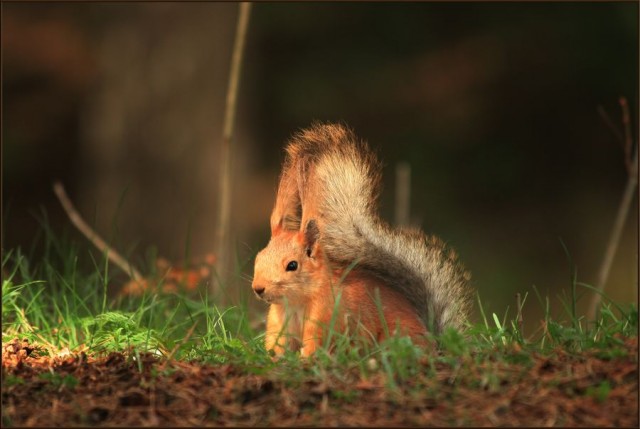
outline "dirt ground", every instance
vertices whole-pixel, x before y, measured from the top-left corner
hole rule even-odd
[[[138,361],[118,352],[95,359],[83,353],[52,358],[37,356],[38,348],[18,340],[3,345],[2,378],[2,426],[267,426],[459,426],[638,426],[638,343],[636,338],[626,338],[619,357],[599,357],[597,352],[573,355],[560,350],[546,357],[535,355],[525,363],[484,360],[477,363],[471,358],[456,365],[436,364],[436,376],[411,378],[399,384],[395,392],[387,388],[383,372],[362,380],[358,368],[324,378],[302,377],[295,383],[271,372],[258,376],[247,369],[232,365],[215,366],[181,362],[167,362],[146,354]]]

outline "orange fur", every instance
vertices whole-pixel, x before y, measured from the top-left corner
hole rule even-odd
[[[379,340],[397,332],[411,337],[415,342],[425,344],[426,326],[436,334],[448,327],[463,329],[469,309],[469,275],[455,255],[443,242],[420,231],[392,228],[377,215],[377,199],[380,187],[381,167],[374,153],[347,128],[341,125],[316,123],[294,135],[288,145],[270,222],[272,237],[266,248],[257,255],[252,286],[259,298],[271,304],[267,320],[266,348],[280,354],[289,349],[308,356],[327,340],[328,327],[332,324],[335,331]]]
[[[309,356],[326,340],[329,327],[333,318],[333,328],[336,332],[354,334],[380,342],[389,335],[399,334],[410,336],[416,343],[425,344],[426,328],[409,301],[398,292],[386,286],[369,274],[357,268],[345,273],[344,269],[333,270],[329,267],[318,242],[302,232],[281,231],[271,239],[268,246],[257,255],[253,289],[260,292],[259,297],[271,304],[267,319],[265,345],[268,350],[273,349],[276,355],[281,355],[287,349],[300,352],[302,356]],[[293,260],[299,264],[297,270],[287,272],[286,265]]]

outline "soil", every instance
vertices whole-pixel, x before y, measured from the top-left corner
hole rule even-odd
[[[519,363],[515,358],[509,364],[503,359],[464,359],[452,364],[436,363],[431,375],[413,377],[398,383],[398,389],[390,389],[382,370],[363,380],[358,368],[320,378],[307,375],[292,381],[272,371],[256,371],[230,364],[213,366],[194,362],[167,361],[146,353],[135,359],[132,354],[113,353],[100,357],[64,353],[54,358],[38,356],[38,346],[17,340],[3,345],[2,378],[2,426],[268,426],[460,426],[638,426],[638,343],[635,337],[623,339],[622,353],[604,356],[596,351],[576,355],[560,350],[544,356],[535,354]]]

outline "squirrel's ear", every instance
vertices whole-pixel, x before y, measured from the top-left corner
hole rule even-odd
[[[319,230],[316,221],[312,219],[308,221],[305,227],[304,233],[305,243],[305,247],[308,249],[308,253],[313,249],[319,237]]]
[[[284,218],[274,213],[271,217],[270,221],[271,231],[272,236],[274,236],[281,232],[283,230]]]

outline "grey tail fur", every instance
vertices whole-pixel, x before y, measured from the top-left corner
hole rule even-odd
[[[393,228],[378,217],[377,210],[381,166],[373,152],[346,127],[341,125],[313,123],[311,127],[293,136],[288,145],[285,167],[289,173],[297,177],[299,195],[302,208],[301,229],[312,217],[317,222],[321,233],[320,242],[328,258],[336,265],[346,267],[355,261],[358,268],[367,271],[404,296],[414,305],[427,327],[439,333],[446,327],[462,329],[469,310],[469,274],[462,266],[453,250],[448,249],[440,239],[427,236],[419,230]]]

